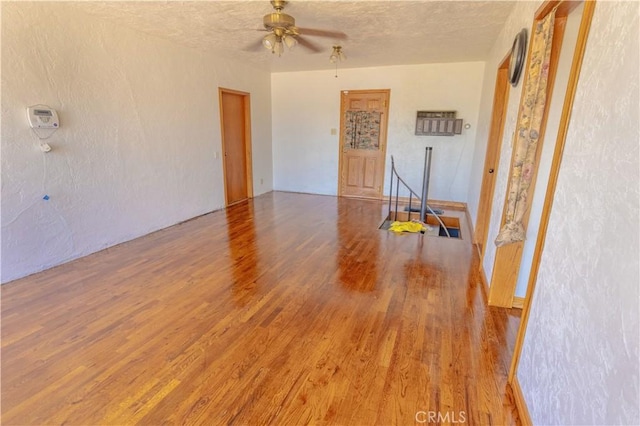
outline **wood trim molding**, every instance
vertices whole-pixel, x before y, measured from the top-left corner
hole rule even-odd
[[[525,426],[529,426],[533,425],[528,409],[524,396],[517,377],[510,384],[510,385],[515,402],[521,424]]]
[[[514,296],[513,299],[512,304],[512,308],[522,309],[524,305],[525,298],[516,296]]]
[[[570,12],[580,5],[584,0],[548,0],[541,5],[535,13],[535,19],[539,20],[543,18],[555,8],[557,7],[556,12],[556,17],[564,17],[568,16]],[[596,1],[594,0],[585,0],[588,1]]]
[[[428,200],[428,204],[433,208],[437,208],[445,210],[464,211],[468,216],[467,203],[462,202],[439,200]],[[315,195],[328,196],[332,196],[334,195],[311,193],[312,192],[277,190],[273,190],[273,192],[283,192]],[[383,204],[388,203],[388,196],[382,199],[370,198],[359,198],[359,199],[378,203],[382,202]],[[399,197],[399,206],[405,207],[409,202],[409,197]],[[413,198],[412,204],[418,207],[421,205]]]
[[[511,52],[508,52],[499,65],[496,74],[490,126],[485,155],[484,165],[482,171],[482,181],[475,226],[473,242],[479,245],[481,253],[485,249],[487,241],[487,233],[491,214],[493,198],[495,191],[495,179],[496,179],[508,108],[507,107],[510,90],[508,71]],[[494,171],[489,172],[490,168]]]
[[[250,199],[254,197],[253,178],[252,148],[251,116],[251,97],[249,93],[244,95],[244,107],[245,123],[244,121],[245,129],[245,157],[246,165],[247,193],[247,197]]]
[[[584,7],[573,58],[562,111],[560,121],[557,139],[552,161],[549,180],[545,196],[539,230],[534,250],[532,264],[519,328],[507,382],[512,383],[517,380],[517,370],[528,323],[532,300],[536,285],[541,259],[545,244],[554,197],[560,171],[561,163],[576,92],[592,19],[597,1],[584,1]]]
[[[474,237],[475,233],[472,219],[468,210],[468,207],[464,209],[465,216],[467,223],[468,228],[470,231],[470,239],[472,243],[472,244],[477,246],[478,245],[474,243],[475,239]]]
[[[246,169],[245,174],[247,182],[247,198],[250,199],[254,197],[253,178],[252,147],[251,118],[251,100],[250,93],[221,87],[218,87],[219,113],[220,118],[221,134],[222,163],[223,173],[223,180],[225,200],[225,205],[228,207],[234,203],[229,203],[228,198],[225,153],[226,149],[225,144],[223,110],[223,93],[238,95],[243,97],[244,123],[245,155]]]
[[[433,200],[429,199],[427,202],[430,207],[435,208],[446,210],[464,211],[467,212],[467,204],[463,202],[450,201],[438,200]],[[399,206],[400,205],[404,207],[409,204],[409,197],[398,197]],[[412,206],[420,207],[420,203],[416,199],[412,199]],[[388,202],[388,195],[381,200]],[[395,200],[393,204],[395,206]]]
[[[480,259],[479,273],[481,284],[482,282],[483,293],[485,296],[485,302],[489,303],[488,302],[489,286],[485,271],[484,270],[482,262],[482,259]]]
[[[489,305],[494,306],[511,308],[522,259],[524,242],[517,242],[496,248],[494,265],[489,294]],[[547,87],[547,99],[540,126],[538,146],[535,155],[534,168],[531,183],[527,193],[532,197],[535,191],[540,159],[546,139],[546,130],[549,112],[553,97],[553,92],[565,30],[567,17],[555,18]],[[530,42],[525,77],[523,82],[525,86],[530,77],[528,72],[531,58],[532,43]],[[522,220],[525,231],[527,230],[531,207],[529,203],[524,213]],[[508,193],[505,197],[502,213],[501,227],[505,225],[508,199]],[[514,146],[512,154],[507,190],[511,187],[513,163],[516,151]],[[534,34],[535,28],[539,20],[543,19],[546,15],[535,17],[530,34]],[[519,110],[522,111],[522,104],[525,98],[521,96]],[[520,119],[520,113],[518,113],[518,122]]]
[[[428,200],[427,203],[432,207],[439,208],[445,210],[467,211],[467,204],[463,202],[450,201],[436,200]]]

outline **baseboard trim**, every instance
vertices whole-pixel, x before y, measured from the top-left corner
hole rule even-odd
[[[470,219],[466,203],[464,202],[439,200],[428,199],[428,205],[433,208],[437,208],[447,210],[464,211],[467,216],[467,220],[470,224]],[[313,195],[328,196],[341,197],[340,195],[324,194],[316,193],[274,189],[274,190],[268,192],[278,192],[300,194]],[[347,197],[350,198],[354,198],[373,201],[384,202],[388,203],[388,195],[384,196],[381,198],[355,197]],[[409,204],[409,197],[398,197],[398,203],[404,206]],[[412,205],[420,206],[419,202],[416,199],[412,199]],[[393,204],[395,204],[395,197],[393,200]]]
[[[467,222],[467,224],[469,228],[469,232],[471,237],[471,241],[474,246],[476,245],[475,242],[475,230],[467,207],[465,202],[465,208],[464,210]]]
[[[440,208],[445,210],[450,209],[448,210],[465,211],[466,213],[467,207],[466,203],[462,202],[451,201],[435,200],[428,200],[428,204],[432,207]]]
[[[512,304],[512,308],[522,309],[524,306],[525,298],[521,297],[514,296],[513,299]]]
[[[306,195],[323,196],[334,197],[338,197],[338,195],[334,194],[314,193],[310,192],[294,191],[290,190],[272,189],[274,190],[268,192],[276,192],[280,193],[297,194]],[[376,199],[376,201],[378,200],[380,199]]]
[[[532,422],[530,416],[527,405],[518,380],[516,375],[510,385],[513,395],[520,420],[520,424],[527,426],[532,426]]]
[[[428,199],[428,205],[433,208],[437,208],[445,210],[467,211],[467,204],[463,202],[436,200]],[[409,204],[409,197],[398,197],[398,203],[404,206]],[[411,199],[412,205],[419,207],[420,205],[417,199]],[[395,204],[395,198],[394,196],[392,203]],[[388,202],[388,196],[385,200]]]
[[[479,275],[483,291],[483,293],[485,297],[485,302],[488,303],[489,286],[488,283],[484,269],[482,263],[480,263],[479,270]]]

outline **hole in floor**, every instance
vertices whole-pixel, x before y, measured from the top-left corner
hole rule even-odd
[[[406,222],[420,217],[419,213],[399,211],[400,212],[391,212],[390,216],[385,219],[380,226],[379,229],[384,230],[388,230],[391,225],[394,221]],[[449,232],[450,238],[462,239],[460,229],[460,222],[457,217],[439,216]],[[435,216],[428,214],[426,222],[432,229],[425,232],[426,235],[433,236],[447,237],[444,227],[443,227]]]

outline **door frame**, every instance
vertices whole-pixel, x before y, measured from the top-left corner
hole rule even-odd
[[[490,128],[483,170],[483,175],[479,200],[476,226],[474,232],[474,243],[479,248],[481,261],[483,259],[486,246],[488,230],[491,215],[495,185],[504,133],[510,89],[509,78],[509,67],[511,52],[508,52],[499,65],[497,70]]]
[[[489,305],[500,307],[512,308],[519,273],[522,261],[524,242],[519,241],[496,248],[492,275],[490,281],[488,300]],[[539,140],[534,162],[535,166],[528,192],[532,197],[535,192],[540,159],[546,139],[546,130],[549,112],[553,99],[553,94],[560,54],[562,48],[567,18],[566,10],[558,8],[554,24],[550,62],[548,74],[547,99],[541,122],[539,134]],[[580,4],[572,0],[549,0],[536,12],[529,35],[534,33],[538,22],[548,15],[552,8],[544,9],[547,4]],[[502,212],[501,229],[506,222],[506,215],[509,192],[511,186],[512,172],[516,150],[514,146],[510,162],[509,177]],[[522,81],[524,86],[530,77],[528,72],[531,58],[531,47],[530,37],[527,57],[526,72]],[[531,211],[531,203],[529,203],[522,219],[523,226],[526,232]],[[523,97],[521,97],[518,111],[522,110]],[[541,15],[541,11],[547,12]]]
[[[242,96],[243,100],[244,124],[244,136],[245,158],[246,165],[245,172],[245,176],[247,185],[247,199],[253,198],[253,183],[252,160],[251,116],[251,112],[250,93],[226,88],[218,87],[219,99],[219,103],[221,134],[222,162],[223,168],[223,177],[225,200],[225,205],[229,206],[227,185],[226,154],[226,146],[224,126],[223,94],[230,94]]]
[[[342,98],[345,93],[349,94],[352,93],[360,94],[369,93],[386,93],[387,97],[386,113],[384,114],[384,121],[385,130],[384,134],[385,136],[384,141],[380,140],[380,151],[382,155],[381,164],[382,162],[382,181],[379,193],[377,197],[355,197],[353,198],[374,199],[384,199],[384,187],[386,167],[386,152],[388,136],[388,128],[390,95],[391,89],[369,89],[365,90],[361,89],[357,90],[347,90],[340,90],[340,127],[338,131],[339,159],[338,168],[338,185],[337,192],[338,196],[343,196],[342,185],[342,180],[343,154],[342,133],[345,125],[344,121],[343,100]]]

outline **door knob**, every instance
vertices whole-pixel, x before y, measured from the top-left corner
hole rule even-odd
[[[491,174],[495,171],[493,170],[495,169],[491,168],[487,171]]]

